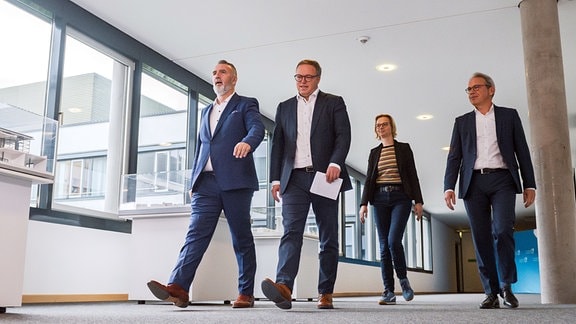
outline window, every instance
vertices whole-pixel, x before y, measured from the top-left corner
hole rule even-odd
[[[417,269],[427,271],[432,271],[432,250],[431,233],[430,218],[428,215],[424,214],[420,222],[417,221],[415,216],[409,218],[407,225],[403,243],[405,251],[406,260],[408,268]]]
[[[185,170],[185,163],[184,165],[186,151],[184,147],[179,148],[174,148],[167,150],[160,150],[144,152],[140,152],[138,155],[138,164],[139,174],[144,177],[148,176],[151,180],[150,192],[147,194],[156,193],[167,193],[172,191],[170,188],[175,184],[184,184],[187,179],[182,179],[184,173],[179,171]]]
[[[185,150],[187,134],[188,118],[188,88],[180,83],[149,66],[144,65],[142,76],[140,104],[140,113],[138,143],[138,160],[137,173],[169,173],[186,169],[185,154],[169,152]],[[157,152],[153,155],[144,153],[151,151]]]
[[[3,48],[0,66],[0,101],[43,116],[45,108],[46,86],[50,48],[51,32],[50,18],[46,15],[32,15],[19,8],[5,1],[0,0],[0,30],[2,30],[2,43]],[[37,202],[38,185],[34,185],[31,191],[31,206],[35,207]],[[40,151],[32,151],[31,153],[42,155]]]
[[[200,130],[200,127],[202,111],[214,102],[212,100],[205,96],[201,95],[199,97],[199,105],[197,113],[197,125],[196,129]]]
[[[267,227],[269,217],[273,217],[269,214],[270,209],[266,207],[269,205],[270,193],[268,185],[268,149],[269,151],[268,142],[269,132],[266,131],[263,139],[254,152],[254,164],[256,168],[256,174],[258,177],[258,191],[255,191],[252,200],[252,227]],[[275,223],[271,223],[272,226]]]
[[[359,205],[357,188],[362,184],[358,181],[351,177],[353,189],[345,192],[343,196],[344,198],[345,220],[345,237],[346,239],[344,247],[345,251],[344,255],[349,258],[360,259],[362,254],[361,247],[362,225],[358,216]]]
[[[103,199],[105,189],[104,184],[106,169],[106,157],[101,157],[88,157],[81,159],[60,159],[57,164],[57,169],[56,173],[58,176],[57,181],[59,185],[54,193],[54,201],[58,202],[62,201],[72,205],[74,200],[81,206],[87,203],[84,199]]]
[[[4,1],[0,1],[0,30],[2,30],[2,57],[0,64],[0,101],[35,113],[44,116],[46,89],[46,82],[48,74],[48,66],[50,49],[51,29],[50,21],[30,14]]]
[[[62,117],[58,145],[53,201],[53,209],[100,216],[117,217],[120,188],[120,179],[124,169],[126,144],[125,132],[128,109],[128,93],[130,76],[133,71],[133,63],[115,52],[77,32],[69,29],[66,41],[60,112]]]

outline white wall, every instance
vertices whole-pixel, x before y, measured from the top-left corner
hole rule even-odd
[[[30,220],[29,224],[26,255],[23,295],[31,295],[48,294],[52,295],[67,294],[126,294],[128,290],[128,253],[130,246],[130,234],[121,233],[56,224]]]
[[[129,294],[129,279],[131,266],[130,261],[131,234],[127,234],[34,221],[30,221],[27,247],[23,294],[28,295],[47,294],[51,295],[80,294]],[[456,272],[454,247],[456,236],[453,230],[433,219],[432,225],[433,237],[433,274],[409,272],[408,276],[416,292],[456,292]],[[382,285],[379,267],[364,266],[340,262],[335,292],[340,293],[381,293]],[[182,242],[183,237],[174,237],[178,242]],[[235,259],[230,255],[230,262],[235,265]],[[257,285],[264,278],[256,278]],[[166,251],[175,255],[179,251]],[[275,256],[269,256],[272,260]]]

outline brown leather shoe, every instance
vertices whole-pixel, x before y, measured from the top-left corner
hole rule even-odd
[[[254,307],[254,296],[239,294],[239,295],[232,305],[233,308],[250,308]]]
[[[292,305],[291,291],[285,284],[273,282],[271,279],[267,278],[261,283],[261,288],[264,295],[270,300],[274,302],[276,306],[282,309],[291,309]]]
[[[322,309],[333,309],[333,299],[332,294],[328,293],[324,294],[320,294],[318,298],[318,301],[317,308]]]
[[[161,300],[166,301],[173,302],[175,306],[182,308],[186,308],[189,303],[189,293],[177,284],[170,284],[166,286],[156,281],[152,280],[146,284],[150,290],[155,297]]]

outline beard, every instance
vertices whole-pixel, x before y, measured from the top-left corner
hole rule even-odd
[[[217,86],[219,85],[214,85],[213,88],[214,93],[218,95],[219,96],[224,94],[229,91],[232,87],[228,85],[223,85]]]

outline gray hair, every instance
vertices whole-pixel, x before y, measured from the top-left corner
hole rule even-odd
[[[476,72],[472,75],[471,79],[474,78],[483,78],[485,81],[487,86],[491,87],[495,87],[495,84],[492,78],[486,74],[480,72]]]

